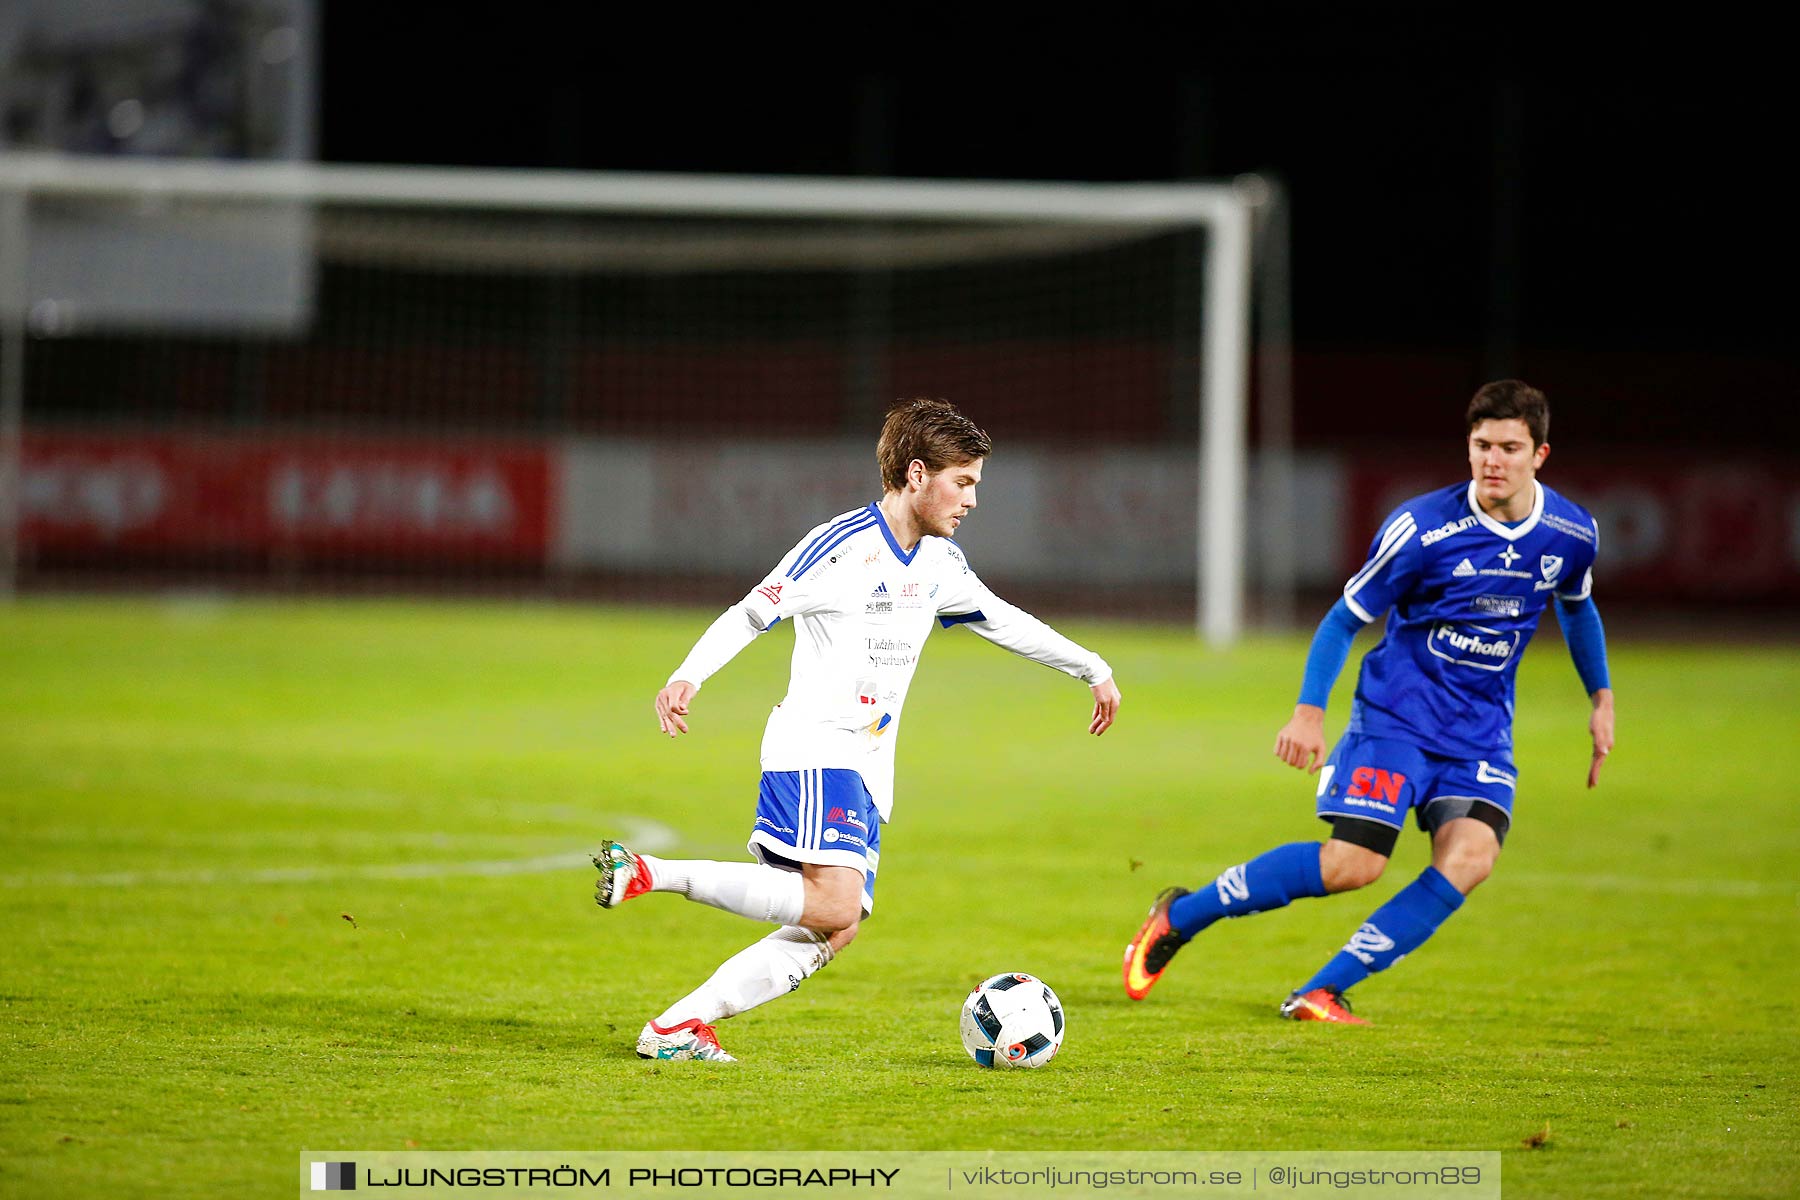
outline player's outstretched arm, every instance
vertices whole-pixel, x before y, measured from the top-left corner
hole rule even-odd
[[[689,711],[690,701],[698,689],[694,684],[684,680],[674,680],[659,691],[655,699],[655,707],[662,732],[672,738],[688,732],[688,726],[685,719]]]
[[[1593,749],[1586,786],[1591,789],[1597,786],[1600,770],[1606,757],[1610,754],[1614,744],[1614,706],[1612,689],[1608,687],[1596,690],[1591,698],[1592,705],[1589,726]]]
[[[654,705],[661,731],[672,738],[689,731],[686,718],[693,697],[708,678],[727,663],[773,623],[773,618],[760,615],[750,607],[755,596],[753,592],[746,600],[726,609],[699,639],[656,696]]]
[[[1095,736],[1103,734],[1114,722],[1122,699],[1110,668],[1103,658],[1063,635],[1030,614],[1000,598],[969,572],[969,591],[948,596],[938,618],[945,625],[964,625],[987,641],[1088,683],[1095,702],[1088,731]]]
[[[1590,596],[1577,599],[1558,598],[1555,611],[1572,659],[1592,704],[1589,726],[1593,747],[1587,781],[1589,789],[1597,786],[1601,765],[1614,746],[1614,709],[1603,624],[1596,604]]]
[[[1323,717],[1329,695],[1346,661],[1355,634],[1365,623],[1341,597],[1322,619],[1310,644],[1299,697],[1293,715],[1278,733],[1273,753],[1287,765],[1316,774],[1324,761]]]
[[[1121,701],[1121,693],[1111,677],[1090,686],[1094,699],[1094,708],[1089,730],[1090,734],[1097,736],[1102,735],[1114,723]]]
[[[1296,705],[1294,714],[1278,733],[1273,753],[1288,765],[1314,774],[1319,770],[1324,757],[1323,708],[1312,704],[1301,703]]]

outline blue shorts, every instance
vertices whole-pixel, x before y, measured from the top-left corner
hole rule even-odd
[[[849,769],[815,769],[762,773],[755,823],[747,848],[764,864],[796,869],[803,863],[851,867],[864,875],[863,911],[872,912],[874,884],[879,860],[880,816],[860,773]]]
[[[1499,818],[1495,830],[1503,842],[1510,825],[1517,772],[1509,758],[1499,755],[1474,761],[1433,755],[1405,741],[1345,735],[1334,748],[1326,765],[1321,768],[1316,803],[1317,816],[1327,821],[1342,817],[1377,822],[1399,831],[1410,808],[1420,829],[1432,833],[1452,819],[1469,816],[1477,805],[1492,807],[1486,815]]]

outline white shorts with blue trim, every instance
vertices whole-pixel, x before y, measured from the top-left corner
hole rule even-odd
[[[803,863],[850,867],[864,876],[863,911],[872,912],[874,884],[879,861],[880,817],[862,776],[856,770],[826,768],[762,773],[756,817],[748,845],[750,852],[763,864],[796,870]]]

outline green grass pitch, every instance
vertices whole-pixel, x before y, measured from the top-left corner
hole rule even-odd
[[[501,605],[33,600],[0,611],[0,1196],[288,1194],[300,1149],[1116,1148],[1201,1149],[1502,1149],[1507,1196],[1792,1196],[1800,1188],[1795,997],[1800,995],[1800,824],[1792,752],[1800,672],[1797,650],[1613,642],[1620,743],[1597,792],[1585,791],[1585,700],[1554,634],[1524,663],[1519,688],[1519,821],[1496,875],[1425,949],[1355,993],[1368,1030],[1280,1022],[1274,1005],[1425,863],[1424,838],[1412,832],[1375,888],[1216,927],[1184,952],[1147,1003],[1122,997],[1118,954],[1161,885],[1193,885],[1277,842],[1318,837],[1309,784],[1268,753],[1297,686],[1304,640],[1266,640],[1214,655],[1183,631],[1069,623],[1116,666],[1126,706],[1109,736],[1088,738],[1086,689],[958,630],[934,636],[913,691],[874,916],[851,951],[793,995],[721,1027],[737,1067],[643,1064],[630,1051],[638,1026],[762,928],[668,896],[601,913],[578,854],[614,831],[673,831],[678,855],[743,858],[763,715],[783,683],[790,634],[765,637],[699,694],[688,739],[658,736],[650,697],[712,614]],[[966,988],[1000,969],[1041,974],[1066,1002],[1070,1034],[1060,1059],[1038,1072],[984,1072],[959,1047],[955,1016]],[[1340,732],[1354,663],[1337,689],[1327,735]]]

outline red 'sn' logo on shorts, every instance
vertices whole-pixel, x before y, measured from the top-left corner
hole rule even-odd
[[[1351,785],[1347,792],[1350,797],[1370,798],[1392,804],[1397,804],[1406,779],[1406,775],[1378,768],[1356,767],[1352,774]]]

